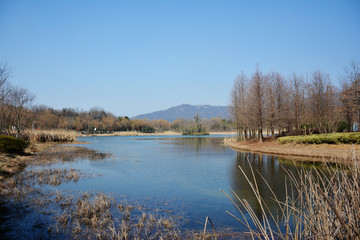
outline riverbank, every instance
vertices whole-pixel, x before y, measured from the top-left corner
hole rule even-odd
[[[281,144],[275,140],[267,140],[261,143],[257,142],[250,141],[242,142],[237,142],[232,138],[228,138],[224,140],[224,144],[235,150],[253,152],[287,157],[290,159],[297,161],[328,162],[337,162],[340,160],[346,161],[355,157],[355,159],[360,159],[360,145],[352,144],[285,144]]]

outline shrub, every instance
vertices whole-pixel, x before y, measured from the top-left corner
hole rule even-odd
[[[1,135],[0,138],[0,152],[5,153],[19,154],[23,153],[28,144],[29,143],[24,140],[9,136]]]
[[[155,129],[153,127],[149,126],[143,126],[140,128],[140,132],[145,133],[155,133]]]

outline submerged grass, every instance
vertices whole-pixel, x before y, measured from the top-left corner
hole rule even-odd
[[[262,176],[256,177],[254,172],[251,168],[251,176],[246,175],[242,168],[238,166],[247,180],[254,194],[261,209],[262,214],[259,218],[247,201],[239,196],[233,191],[232,192],[236,199],[235,201],[223,191],[226,196],[231,200],[240,213],[241,218],[232,213],[227,212],[248,229],[252,238],[265,239],[360,239],[360,181],[359,160],[354,157],[351,162],[346,165],[338,165],[335,167],[328,167],[324,170],[301,168],[294,173],[285,169],[287,176],[285,180],[285,185],[286,197],[285,201],[280,201]],[[277,203],[280,210],[280,215],[276,216],[271,212],[261,195],[257,184],[259,178],[265,182],[273,194],[273,200]],[[250,219],[246,219],[245,214],[249,215]]]

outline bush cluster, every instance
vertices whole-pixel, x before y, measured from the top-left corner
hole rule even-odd
[[[0,138],[0,152],[4,153],[19,154],[24,153],[25,148],[28,146],[28,142],[27,142],[24,140],[9,136],[1,135]]]
[[[153,127],[149,126],[143,126],[140,128],[140,132],[145,133],[155,133],[155,129]]]
[[[310,144],[320,144],[324,143],[329,144],[360,144],[360,132],[355,132],[353,133],[342,133],[320,134],[316,134],[304,136],[294,136],[282,137],[278,138],[278,141],[283,144],[286,143]]]

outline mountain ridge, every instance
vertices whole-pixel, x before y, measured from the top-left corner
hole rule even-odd
[[[154,120],[163,119],[172,122],[177,119],[191,119],[197,114],[199,114],[200,118],[205,118],[209,119],[217,117],[228,119],[230,118],[229,107],[227,106],[223,106],[201,105],[182,104],[177,106],[171,107],[167,109],[139,115],[132,117],[132,119],[143,119]]]

